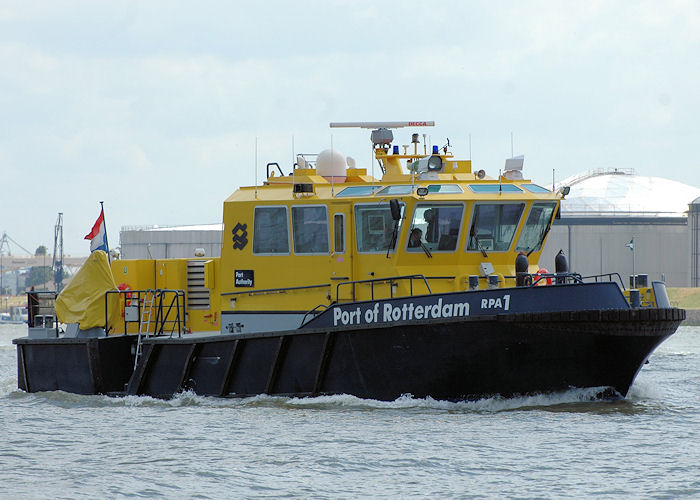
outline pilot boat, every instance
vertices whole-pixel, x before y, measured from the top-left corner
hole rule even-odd
[[[30,392],[58,390],[83,394],[140,395],[167,398],[186,390],[203,396],[240,397],[263,394],[299,397],[347,393],[362,398],[393,400],[403,395],[459,400],[563,391],[573,388],[600,388],[600,396],[625,397],[634,379],[656,347],[676,331],[686,312],[670,306],[664,283],[638,277],[628,290],[618,273],[586,277],[570,270],[562,251],[547,270],[537,266],[548,233],[568,188],[552,191],[523,177],[523,157],[510,158],[495,176],[472,168],[471,160],[455,160],[449,144],[434,147],[414,132],[408,145],[394,144],[393,128],[431,126],[433,122],[332,123],[331,127],[370,128],[373,153],[382,175],[376,177],[332,148],[313,156],[300,154],[286,174],[278,163],[269,163],[263,184],[239,189],[223,202],[222,256],[173,259],[111,260],[105,252],[95,250],[73,281],[57,297],[35,292],[29,296],[29,335],[12,341],[17,345],[19,389]]]

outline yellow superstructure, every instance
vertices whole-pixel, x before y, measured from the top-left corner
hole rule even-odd
[[[471,161],[456,160],[446,147],[439,150],[415,142],[401,152],[385,141],[375,143],[375,156],[382,168],[383,176],[375,179],[349,161],[341,170],[332,154],[330,176],[326,165],[300,160],[289,175],[275,175],[274,168],[260,187],[242,187],[224,201],[221,258],[118,260],[111,264],[116,284],[124,283],[132,289],[183,289],[187,298],[187,327],[192,331],[221,330],[221,313],[304,313],[336,302],[467,290],[478,276],[478,287],[515,286],[515,257],[520,253],[528,254],[530,263],[537,263],[549,228],[557,212],[561,196],[522,178],[518,171],[488,178],[483,171],[472,172]],[[393,217],[391,203],[401,211],[398,220]],[[530,264],[529,273],[537,273],[537,265]]]

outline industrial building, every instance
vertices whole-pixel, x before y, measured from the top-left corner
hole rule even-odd
[[[562,249],[567,256],[571,270],[587,276],[618,272],[627,285],[632,274],[647,274],[650,280],[663,280],[668,286],[677,287],[698,286],[698,239],[697,218],[700,212],[695,213],[695,231],[689,223],[689,205],[693,205],[700,196],[700,189],[681,183],[657,177],[637,176],[632,170],[612,169],[591,171],[562,181],[558,186],[570,186],[570,193],[562,203],[561,218],[555,220],[539,264],[549,270],[553,270],[555,255]]]
[[[153,259],[194,257],[198,249],[203,249],[206,257],[220,257],[221,249],[223,225],[219,224],[176,226],[125,226],[120,229],[120,248],[121,258],[128,259]]]
[[[628,168],[590,171],[563,181],[558,186],[570,186],[570,193],[563,202],[560,217],[555,220],[539,263],[540,267],[553,271],[555,255],[561,250],[567,255],[571,270],[585,276],[618,272],[627,285],[631,274],[647,274],[650,280],[662,280],[672,287],[700,286],[700,188],[657,177],[638,176]],[[203,249],[206,256],[220,257],[223,229],[221,224],[171,227],[123,227],[120,236],[122,258],[157,258],[194,257],[197,249]]]

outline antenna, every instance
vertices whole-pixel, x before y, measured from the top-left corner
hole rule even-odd
[[[254,182],[255,186],[255,189],[254,194],[256,200],[257,198],[258,193],[257,178],[257,174],[258,152],[258,138],[256,135],[255,140],[255,153],[254,168],[255,172],[254,176],[255,180]]]
[[[375,177],[374,176],[374,149],[372,145],[370,148],[370,155],[371,175],[372,181],[371,186],[372,194],[374,194]]]
[[[333,141],[333,134],[330,135],[331,151],[331,165],[333,165],[334,157],[333,150],[334,152]],[[335,175],[331,175],[331,197],[334,197],[334,181]],[[331,173],[335,173],[332,171],[331,169]]]
[[[469,151],[469,159],[471,162],[472,158],[472,149],[471,138],[471,134],[468,135]]]
[[[513,132],[511,132],[511,157],[515,156],[514,155],[513,138]]]

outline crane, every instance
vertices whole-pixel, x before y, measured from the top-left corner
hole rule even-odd
[[[63,213],[59,212],[55,227],[54,238],[54,244],[52,268],[54,279],[55,290],[58,294],[62,290],[63,286]]]
[[[10,246],[10,242],[11,242],[18,247],[23,250],[29,255],[32,253],[29,251],[14,240],[4,231],[1,238],[0,236],[0,295],[4,294],[3,293],[3,274],[4,270],[3,265],[3,257],[6,248],[7,255],[12,257],[12,251]]]

